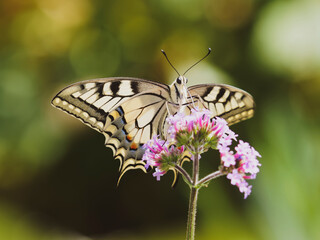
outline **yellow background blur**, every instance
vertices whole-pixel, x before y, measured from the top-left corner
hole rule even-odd
[[[161,182],[138,170],[129,172],[117,188],[118,162],[112,159],[111,150],[104,147],[104,137],[73,118],[53,108],[50,104],[51,98],[64,87],[74,82],[97,77],[127,76],[144,78],[169,84],[177,76],[159,51],[164,48],[177,69],[182,72],[206,53],[209,46],[214,52],[188,73],[189,84],[204,83],[226,83],[240,87],[253,95],[257,104],[255,117],[232,127],[244,141],[249,141],[261,154],[262,169],[253,183],[253,193],[247,200],[224,178],[218,179],[199,193],[196,239],[250,239],[277,240],[320,239],[320,160],[319,156],[320,136],[320,2],[316,0],[291,1],[241,0],[117,0],[110,1],[70,0],[8,0],[0,2],[0,240],[64,239],[184,239],[188,200],[188,187],[181,181],[173,191],[170,187],[172,177],[168,173]],[[217,156],[208,154],[201,159],[201,168],[205,174],[214,170],[217,164]]]

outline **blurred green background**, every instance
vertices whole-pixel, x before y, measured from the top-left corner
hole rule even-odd
[[[139,77],[170,84],[177,75],[162,56],[160,49],[165,49],[176,68],[182,72],[206,53],[209,46],[213,49],[212,54],[188,73],[189,84],[204,83],[226,83],[240,87],[253,95],[257,104],[255,117],[232,127],[242,139],[251,143],[263,155],[261,171],[253,183],[253,194],[246,200],[226,178],[219,179],[200,192],[196,235],[197,239],[255,239],[272,240],[320,239],[320,159],[317,153],[320,147],[320,6],[319,0],[290,1],[272,0],[115,0],[111,1],[69,0],[13,0],[0,2],[0,239],[159,239],[184,239],[188,200],[188,188],[181,180],[175,189],[170,188],[172,176],[167,175],[158,183],[153,177],[138,170],[128,172],[117,188],[118,162],[112,159],[111,150],[104,147],[104,137],[49,104],[52,97],[65,86],[81,80],[99,77],[124,76]],[[200,160],[203,173],[212,171],[217,165],[217,156],[208,154]]]

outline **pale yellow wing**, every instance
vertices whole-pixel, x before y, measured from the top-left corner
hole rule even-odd
[[[188,90],[195,101],[198,101],[200,105],[202,105],[211,111],[213,117],[216,116],[224,118],[227,122],[231,125],[236,123],[253,117],[254,113],[255,104],[252,96],[248,93],[238,88],[232,86],[221,84],[201,84],[189,87]],[[188,102],[191,102],[190,98]]]
[[[105,145],[112,149],[115,158],[120,160],[120,178],[127,170],[138,168],[145,171],[144,162],[141,161],[144,151],[141,146],[156,134],[160,134],[166,114],[166,102],[169,97],[169,88],[167,85],[136,78],[104,78],[85,81],[74,84],[67,87],[61,91],[52,99],[52,105],[77,118],[94,129],[102,133],[106,138]]]

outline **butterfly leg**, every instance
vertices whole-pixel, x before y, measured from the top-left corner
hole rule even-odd
[[[197,95],[197,97],[204,107],[205,107],[203,99],[199,96],[201,95]]]
[[[197,107],[200,107],[199,101],[205,109],[206,108],[207,108],[203,99],[198,94],[194,96],[190,96],[192,95],[189,93],[191,100],[191,102],[193,106],[194,109],[196,106],[196,103],[198,103],[198,106]],[[193,99],[195,98],[196,100]]]
[[[167,100],[166,103],[166,105],[167,111],[169,115],[173,115],[171,112],[168,104],[169,104]]]

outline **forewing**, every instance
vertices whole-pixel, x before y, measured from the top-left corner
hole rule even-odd
[[[133,78],[103,78],[99,79],[95,79],[76,83],[67,87],[58,93],[52,100],[52,105],[72,115],[91,127],[100,132],[103,133],[107,117],[111,112],[123,103],[130,99],[134,96],[143,92],[152,91],[155,89],[160,89],[163,91],[167,91],[168,87],[166,85],[141,79]]]
[[[212,112],[213,117],[217,116],[223,118],[231,125],[244,120],[252,117],[254,113],[255,104],[252,96],[248,93],[238,88],[232,86],[220,84],[203,84],[199,85],[195,85],[188,88],[188,90],[193,98],[194,99],[198,100],[199,103]]]
[[[141,169],[145,172],[145,163],[141,161],[144,151],[141,146],[155,135],[160,133],[166,114],[166,102],[169,97],[169,89],[167,85],[141,79],[129,78],[105,78],[85,81],[74,84],[67,87],[57,94],[51,102],[54,106],[74,116],[96,130],[104,134],[106,138],[105,145],[112,149],[114,157],[120,160],[120,179],[127,170],[137,168]]]

